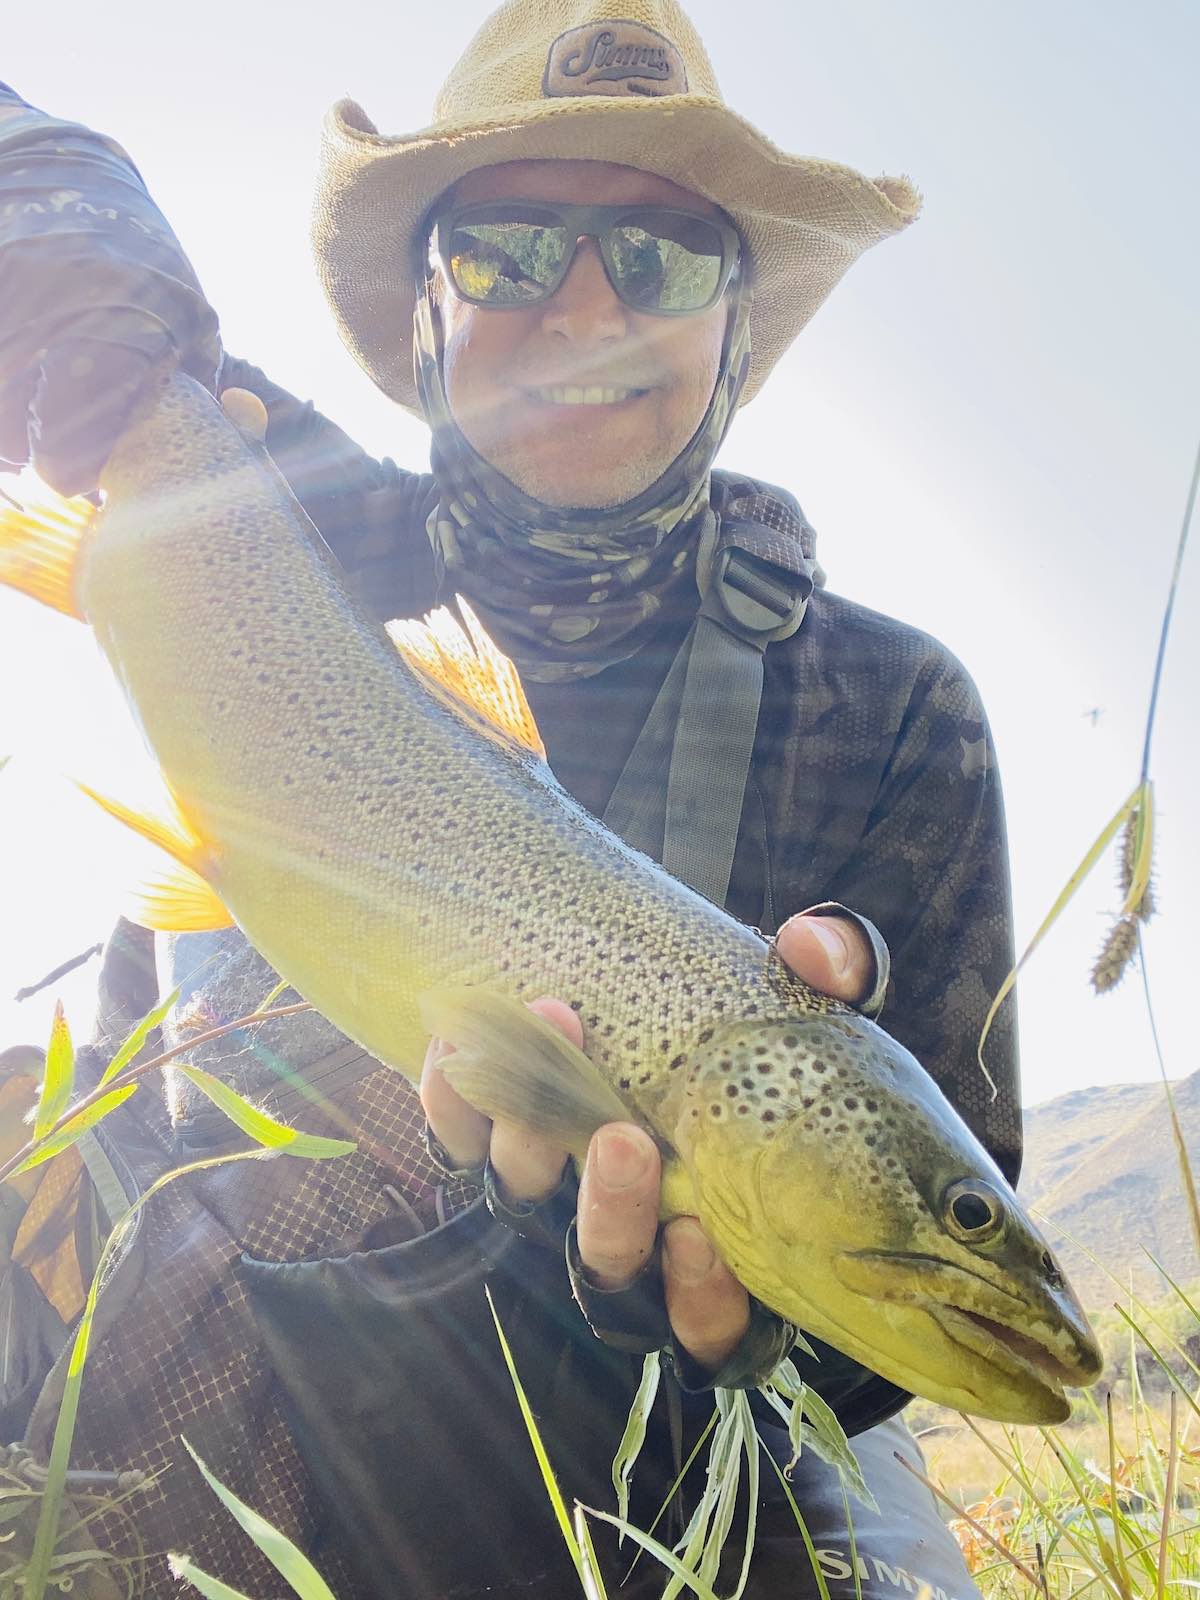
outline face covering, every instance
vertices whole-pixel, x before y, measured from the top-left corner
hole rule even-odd
[[[550,507],[528,496],[475,451],[452,418],[443,383],[443,335],[439,311],[426,292],[418,297],[414,321],[417,387],[432,434],[431,466],[442,492],[440,503],[426,524],[438,569],[439,590],[461,594],[525,677],[546,682],[592,675],[634,654],[648,639],[669,588],[695,580],[697,551],[712,540],[716,520],[709,504],[710,467],[731,421],[749,365],[750,290],[741,279],[735,287],[719,374],[704,418],[688,445],[653,484],[635,499],[615,507],[592,509]]]

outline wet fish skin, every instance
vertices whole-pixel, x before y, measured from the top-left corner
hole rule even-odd
[[[654,1133],[665,1151],[664,1213],[696,1212],[741,1282],[767,1304],[904,1387],[957,1407],[1014,1422],[1063,1419],[1062,1383],[1090,1382],[1100,1358],[1085,1316],[995,1165],[917,1062],[881,1029],[796,979],[761,938],[616,839],[559,786],[542,760],[486,735],[431,692],[354,600],[327,550],[264,453],[247,442],[194,383],[175,376],[119,443],[104,477],[106,504],[82,551],[75,591],[179,803],[191,842],[177,848],[271,964],[345,1034],[416,1080],[436,997],[463,1047],[455,1067],[479,1108],[554,1129],[577,1154],[606,1115],[630,1115]],[[589,1061],[512,1004],[552,992],[581,1014]],[[993,1197],[1000,1226],[985,1239],[960,1238],[946,1197],[966,1179]]]

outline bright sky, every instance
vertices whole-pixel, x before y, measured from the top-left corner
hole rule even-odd
[[[980,685],[996,734],[1006,784],[1019,937],[1029,936],[1098,831],[1135,783],[1159,622],[1200,426],[1194,158],[1200,135],[1193,66],[1200,53],[1200,13],[1184,0],[1149,0],[1135,8],[1105,0],[1013,0],[1001,9],[946,0],[850,0],[815,8],[791,0],[697,1],[691,9],[730,101],[785,149],[913,177],[927,199],[923,220],[858,263],[735,426],[722,460],[794,490],[817,528],[831,587],[935,633],[961,657]],[[424,126],[436,86],[487,10],[478,0],[453,8],[210,0],[181,44],[156,0],[61,0],[52,23],[6,26],[4,74],[33,103],[100,128],[124,142],[192,258],[233,350],[324,410],[371,450],[419,470],[428,465],[424,430],[376,393],[340,347],[308,260],[307,221],[320,116],[337,96],[352,93],[387,132]],[[48,774],[55,764],[120,785],[132,761],[116,738],[112,691],[83,630],[0,593],[0,750],[22,755],[0,777],[0,1044],[45,1040],[52,994],[14,1006],[10,994],[108,930],[124,866],[113,832]],[[1156,866],[1161,913],[1147,937],[1160,1029],[1173,1077],[1197,1066],[1191,1011],[1197,941],[1188,908],[1200,904],[1195,695],[1200,676],[1200,553],[1195,550],[1179,597],[1154,747],[1161,834]],[[1116,895],[1104,866],[1021,980],[1025,1097],[1030,1104],[1082,1085],[1150,1077],[1156,1070],[1138,982],[1097,1001],[1084,980]],[[89,976],[58,986],[79,1033],[89,1024]]]

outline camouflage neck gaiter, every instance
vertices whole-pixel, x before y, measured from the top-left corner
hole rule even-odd
[[[568,509],[548,506],[526,495],[473,449],[451,416],[443,385],[441,317],[426,295],[419,296],[415,316],[416,377],[424,413],[432,431],[431,466],[442,493],[427,526],[442,586],[465,597],[526,678],[550,682],[594,674],[636,652],[648,638],[668,587],[694,579],[697,550],[712,541],[716,520],[709,504],[709,469],[734,413],[749,361],[749,289],[743,286],[734,305],[714,393],[696,434],[664,474],[640,496],[616,508]]]

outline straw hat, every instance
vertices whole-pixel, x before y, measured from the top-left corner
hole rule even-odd
[[[344,342],[380,388],[410,410],[419,409],[412,367],[412,317],[425,220],[438,196],[469,171],[519,158],[603,159],[665,177],[721,206],[742,232],[753,266],[752,361],[742,400],[752,398],[776,362],[860,253],[915,220],[921,198],[905,177],[869,179],[843,165],[785,154],[725,104],[700,36],[675,0],[507,0],[484,23],[442,86],[429,127],[414,133],[383,137],[354,101],[341,100],[326,117],[313,232],[318,271]]]

